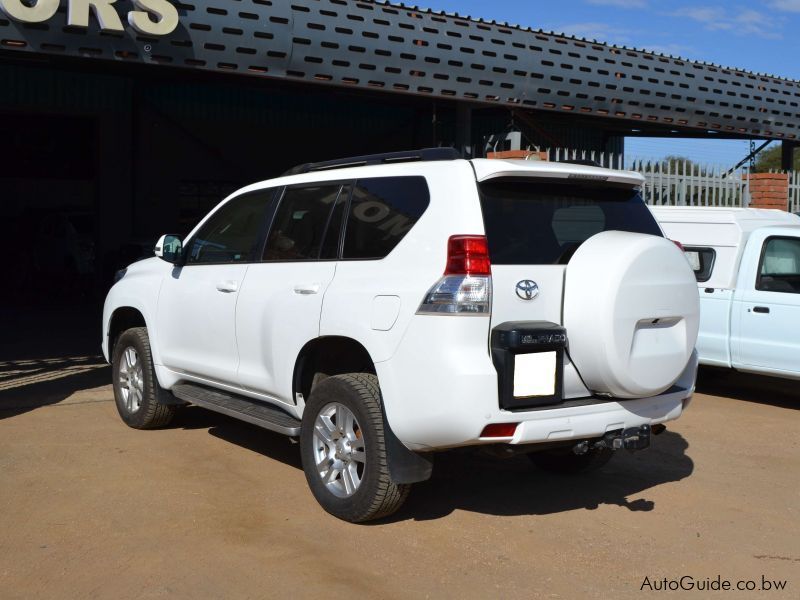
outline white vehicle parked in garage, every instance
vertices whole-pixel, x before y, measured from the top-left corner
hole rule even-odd
[[[800,217],[779,210],[687,207],[652,207],[653,212],[668,237],[683,244],[688,258],[696,274],[701,304],[701,320],[697,348],[701,364],[790,378],[800,378]]]
[[[103,318],[103,352],[112,363],[116,403],[124,422],[139,429],[166,426],[179,403],[193,403],[298,438],[308,484],[323,508],[354,523],[391,514],[402,504],[412,483],[429,478],[434,451],[461,446],[497,446],[527,454],[544,469],[572,472],[601,465],[619,448],[640,449],[649,446],[651,430],[679,417],[693,394],[697,364],[694,347],[700,314],[695,280],[681,251],[664,237],[640,196],[641,175],[574,164],[459,159],[452,150],[436,149],[306,165],[283,177],[250,186],[226,199],[183,240],[167,235],[158,242],[155,258],[133,264],[108,293]]]

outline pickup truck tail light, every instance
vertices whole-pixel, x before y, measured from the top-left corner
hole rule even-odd
[[[485,236],[458,235],[449,238],[447,261],[444,276],[437,281],[426,294],[416,314],[463,315],[476,315],[489,314],[491,301],[491,264],[489,256],[487,240]]]

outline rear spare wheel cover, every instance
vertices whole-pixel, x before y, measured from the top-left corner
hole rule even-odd
[[[699,324],[699,301],[697,283],[685,257],[678,247],[668,240],[655,236],[607,230],[590,238],[574,254],[566,270],[564,305],[564,324],[567,329],[570,356],[589,390],[622,398],[637,398],[657,395],[669,389],[684,371],[695,346]]]

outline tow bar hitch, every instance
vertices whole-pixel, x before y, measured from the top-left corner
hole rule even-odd
[[[642,450],[648,448],[650,444],[651,428],[650,424],[622,430],[617,430],[606,433],[603,438],[590,444],[590,441],[583,441],[573,447],[573,452],[578,455],[584,454],[591,449],[598,449],[608,448],[614,450],[625,449],[631,451]]]

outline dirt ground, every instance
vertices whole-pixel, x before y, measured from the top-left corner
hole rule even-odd
[[[109,369],[95,356],[74,352],[69,356],[0,361],[0,596],[4,599],[57,598],[264,598],[275,597],[444,598],[609,598],[636,598],[654,594],[656,583],[685,576],[736,581],[788,580],[786,590],[730,592],[735,597],[800,598],[800,393],[798,385],[751,377],[702,372],[701,388],[688,412],[643,453],[619,453],[602,471],[584,477],[557,477],[534,469],[525,458],[503,460],[464,450],[439,456],[433,480],[416,486],[403,510],[389,521],[360,526],[343,523],[322,512],[307,489],[296,446],[283,437],[198,408],[186,408],[169,430],[142,432],[126,428],[118,418],[112,398]],[[707,597],[696,590],[670,594]]]

